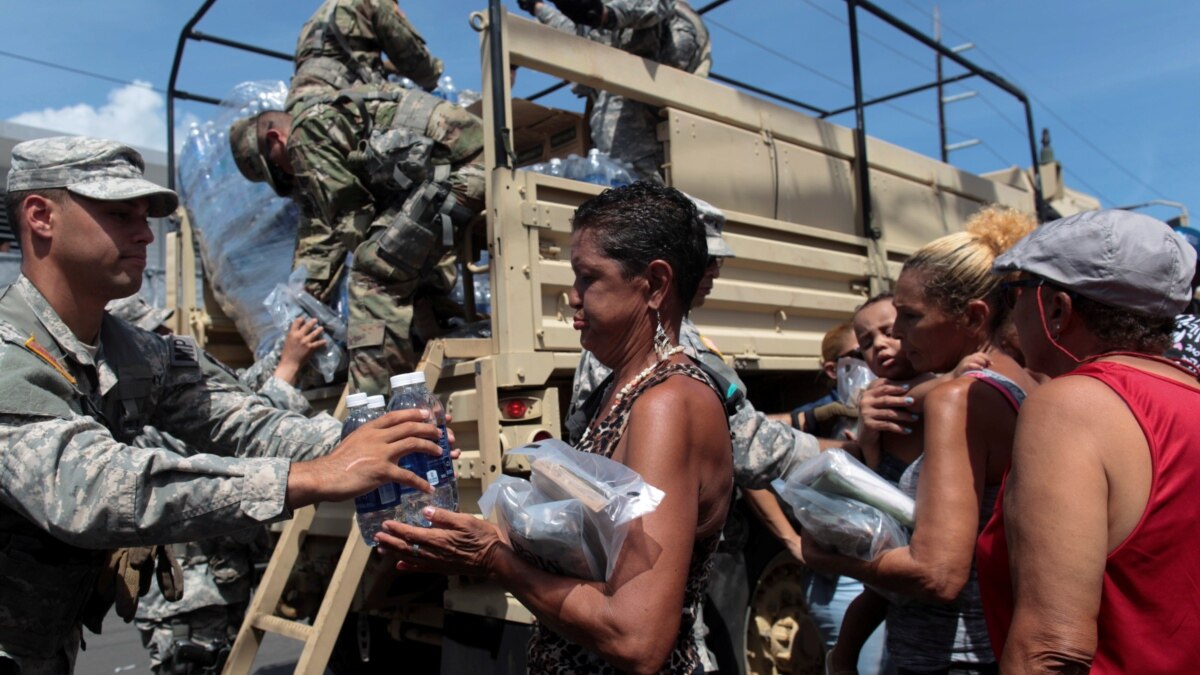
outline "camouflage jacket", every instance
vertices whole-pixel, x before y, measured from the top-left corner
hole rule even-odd
[[[815,437],[795,429],[786,423],[770,420],[764,414],[757,411],[745,396],[746,387],[711,341],[701,335],[693,322],[685,318],[681,326],[680,341],[687,349],[689,354],[720,375],[743,394],[734,414],[728,418],[733,440],[735,480],[739,486],[749,488],[764,488],[776,477],[784,476],[798,464],[820,452],[818,441]],[[568,418],[574,415],[593,393],[597,391],[611,371],[600,363],[589,351],[583,351],[574,379],[571,403],[567,413]]]
[[[289,91],[286,108],[295,115],[306,97],[323,95],[359,84],[379,84],[387,81],[382,56],[386,56],[398,75],[408,77],[426,90],[434,88],[443,69],[443,62],[429,53],[424,40],[403,15],[394,0],[325,0],[301,30],[295,52],[295,71]]]
[[[140,599],[136,615],[139,620],[163,620],[209,606],[244,603],[249,600],[252,569],[258,559],[269,557],[269,543],[265,528],[252,528],[235,534],[206,539],[174,547],[183,572],[184,596],[176,602],[166,600],[156,584],[152,584],[147,594]],[[272,375],[280,361],[281,343],[249,367],[238,372],[239,382],[248,389],[254,390],[274,408],[312,417],[313,409],[300,390]],[[196,454],[180,440],[148,425],[132,445],[144,448],[166,448],[184,456]],[[322,412],[318,417],[323,420],[334,420]]]
[[[667,24],[675,15],[674,0],[605,0],[604,4],[607,10],[609,19],[605,27],[578,26],[546,1],[540,2],[537,6],[535,17],[542,23],[566,32],[572,32],[600,43],[649,59],[658,60],[663,46]]]
[[[288,383],[274,376],[274,372],[278,367],[281,357],[282,341],[269,352],[250,366],[237,372],[239,382],[246,388],[254,391],[261,397],[265,398],[271,406],[281,410],[290,411],[307,417],[312,415],[313,409],[300,390]]]
[[[23,277],[0,291],[0,445],[0,535],[6,543],[0,556],[0,652],[16,658],[26,672],[40,672],[44,663],[72,664],[79,639],[80,614],[105,558],[104,549],[194,540],[257,526],[288,517],[285,499],[290,461],[313,458],[331,449],[341,433],[336,422],[313,421],[269,407],[186,337],[154,335],[107,315],[103,318],[98,349],[89,350],[72,333],[30,281]],[[202,454],[186,457],[162,448],[136,448],[127,444],[148,424],[174,434]]]
[[[430,164],[458,166],[477,156],[482,147],[482,127],[477,117],[456,106],[421,91],[388,85],[356,87],[313,102],[294,118],[286,149],[296,172],[295,197],[304,215],[298,235],[295,263],[307,265],[311,293],[323,298],[326,290],[319,282],[336,279],[348,252],[353,250],[374,224],[400,207],[408,193],[372,175],[361,148],[374,131],[402,128],[433,139]],[[468,178],[466,172],[451,173],[450,182],[454,189],[481,200],[484,191],[482,170]]]

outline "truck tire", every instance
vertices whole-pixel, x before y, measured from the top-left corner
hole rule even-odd
[[[742,500],[736,499],[730,512],[721,548],[715,556],[703,615],[708,631],[706,644],[716,657],[720,673],[732,675],[773,675],[785,673],[823,673],[824,645],[816,625],[809,616],[804,599],[804,579],[808,572],[759,521]]]
[[[340,631],[328,664],[328,670],[337,675],[394,675],[401,672],[405,675],[438,675],[441,667],[441,648],[424,642],[394,639],[388,631],[389,619],[371,616],[366,617],[369,640],[369,661],[363,662],[359,642],[360,614],[352,612],[347,615]]]
[[[466,673],[473,675],[523,673],[527,671],[527,648],[533,626],[503,620],[458,612],[447,612],[444,619],[443,654],[441,669],[442,675],[458,675]]]

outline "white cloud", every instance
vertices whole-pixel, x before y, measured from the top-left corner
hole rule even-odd
[[[166,143],[165,97],[149,88],[149,83],[141,81],[111,90],[104,105],[97,107],[82,103],[56,109],[50,108],[22,113],[10,118],[12,122],[61,132],[116,140],[143,148],[164,150]],[[189,113],[175,125],[178,133],[197,120]],[[185,135],[177,133],[177,139],[182,139]]]

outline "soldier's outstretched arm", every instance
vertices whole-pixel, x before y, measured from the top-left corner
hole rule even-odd
[[[532,12],[539,22],[543,24],[564,32],[572,33],[576,33],[576,24],[559,11],[547,0],[535,3]]]
[[[428,51],[425,41],[416,30],[401,13],[395,0],[374,0],[375,28],[381,48],[399,75],[412,79],[417,85],[428,91],[434,89],[444,68],[442,60],[434,56]]]
[[[748,400],[743,401],[729,420],[733,441],[735,481],[741,487],[760,489],[768,487],[772,480],[786,476],[795,466],[816,455],[822,450],[816,437],[793,428],[789,424],[769,419],[764,413],[758,412]]]
[[[281,458],[240,459],[203,454],[186,457],[162,448],[137,448],[117,442],[108,430],[90,417],[73,413],[62,400],[44,400],[46,412],[0,413],[0,442],[6,450],[0,454],[0,501],[54,536],[73,545],[88,548],[107,548],[188,541],[229,533],[287,518],[292,509],[319,501],[342,500],[361,494],[388,480],[430,489],[425,482],[395,465],[400,455],[416,451],[439,454],[437,426],[420,422],[422,411],[404,411],[387,416],[364,434],[356,434],[325,457],[304,463]]]
[[[159,345],[145,344],[146,351],[157,347],[166,349],[159,397],[150,417],[149,424],[180,438],[197,452],[248,457],[281,457],[296,460],[308,460],[326,454],[340,438],[340,424],[328,415],[311,418],[276,408],[241,384],[232,372],[198,348],[190,338],[179,336],[145,337],[162,341]]]

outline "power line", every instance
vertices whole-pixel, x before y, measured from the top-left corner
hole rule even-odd
[[[125,80],[59,64],[1,50],[0,55],[14,59],[84,76],[109,82],[119,84],[147,89],[165,95],[165,91],[143,82]]]
[[[781,52],[772,48],[713,19],[707,18],[706,23],[713,25],[787,62],[845,89],[852,89],[849,85],[805,64],[804,64]]]
[[[1030,100],[1036,103],[1063,127],[1122,173],[1154,195],[1162,199],[1168,199],[1165,195],[1136,175],[1077,130],[1042,100],[1031,92],[1026,91]],[[992,63],[995,69],[1012,82],[1018,80],[1002,64],[983,49],[977,46],[975,51]],[[908,5],[924,16],[932,19],[931,15],[926,12],[911,0],[902,0]],[[969,37],[958,31],[951,28],[942,22],[943,29],[965,40],[971,41]]]
[[[860,29],[860,33],[883,48],[916,65],[928,73],[932,73],[936,70],[928,64],[921,61],[910,55],[903,52],[865,30]],[[824,14],[835,21],[845,26],[849,25],[847,20],[842,18],[825,8],[817,4],[811,0],[803,0],[804,3]]]

